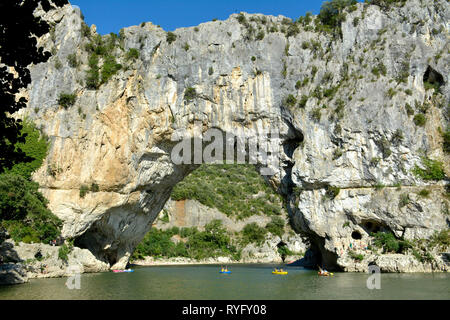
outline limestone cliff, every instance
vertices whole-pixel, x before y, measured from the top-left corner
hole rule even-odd
[[[433,232],[448,228],[448,200],[445,196],[445,182],[423,181],[412,172],[415,166],[422,166],[422,156],[442,161],[448,176],[450,159],[443,151],[440,129],[444,131],[448,122],[449,80],[449,3],[444,0],[410,0],[403,6],[386,10],[360,3],[346,15],[341,34],[315,31],[314,20],[308,27],[280,16],[232,15],[227,20],[203,23],[197,27],[174,30],[175,39],[159,27],[149,23],[122,29],[117,45],[107,53],[114,56],[123,67],[97,89],[88,89],[85,82],[89,66],[89,45],[96,37],[95,27],[83,28],[80,10],[69,5],[45,14],[44,18],[54,24],[53,32],[39,39],[39,44],[55,54],[48,62],[31,66],[32,83],[23,94],[29,98],[29,106],[22,114],[34,120],[51,141],[50,150],[43,167],[33,175],[50,203],[51,210],[64,221],[63,236],[75,239],[75,245],[88,249],[100,260],[115,268],[124,268],[132,251],[148,230],[168,199],[174,185],[195,169],[196,165],[176,164],[170,159],[175,143],[171,136],[197,137],[202,134],[194,131],[194,121],[202,122],[201,132],[215,127],[226,133],[240,132],[250,138],[270,128],[278,128],[279,165],[267,180],[274,188],[285,196],[296,230],[309,237],[320,262],[328,268],[352,270],[346,246],[356,231],[364,242],[371,230],[383,228],[410,239],[429,237]],[[76,94],[75,105],[65,108],[57,103],[61,93]],[[99,187],[81,197],[80,188],[94,185]],[[127,54],[131,48],[138,49],[139,58],[130,60]],[[403,193],[408,193],[409,203],[400,207],[399,200]],[[335,197],[328,197],[330,186],[341,188]],[[423,188],[431,190],[429,197],[415,196]],[[432,82],[436,89],[426,90],[424,83]],[[79,63],[70,61],[73,53]],[[424,124],[415,115],[427,119]],[[101,40],[106,41],[113,36],[107,35]],[[259,157],[257,166],[263,166]]]

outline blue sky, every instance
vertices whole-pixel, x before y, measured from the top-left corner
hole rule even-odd
[[[309,11],[316,15],[319,11],[323,0],[312,0],[308,1],[300,0],[224,0],[220,1],[210,0],[185,1],[175,0],[69,0],[71,4],[79,6],[88,25],[95,24],[100,34],[107,34],[111,32],[118,33],[121,28],[139,24],[143,22],[151,22],[162,27],[165,31],[172,31],[177,28],[194,26],[214,19],[225,20],[231,14],[243,11],[250,13],[260,13],[270,15],[283,15],[295,19]]]

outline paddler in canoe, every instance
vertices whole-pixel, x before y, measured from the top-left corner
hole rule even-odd
[[[329,273],[326,269],[322,269],[319,265],[318,267],[320,271],[318,273],[319,276],[332,276],[333,274],[334,273]]]
[[[227,266],[224,268],[222,265],[220,273],[231,273],[231,271],[229,271]]]
[[[282,268],[278,270],[277,268],[274,268],[274,271],[272,271],[272,274],[280,274],[284,275],[289,273],[288,272],[282,269]]]

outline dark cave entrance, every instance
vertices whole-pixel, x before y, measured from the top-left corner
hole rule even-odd
[[[434,91],[439,91],[440,89],[444,84],[445,83],[442,74],[435,70],[430,66],[428,66],[423,76],[423,81],[425,88],[426,89],[431,86],[436,90]]]
[[[361,240],[362,238],[362,236],[360,232],[355,230],[355,231],[352,232],[351,237],[356,240]]]
[[[282,241],[281,241],[277,244],[278,252],[281,256],[283,263],[284,263],[286,258],[289,253],[289,250],[286,243]]]
[[[373,220],[363,220],[360,225],[364,230],[365,231],[370,235],[373,233],[381,232],[390,231],[390,228],[383,224],[377,221]]]

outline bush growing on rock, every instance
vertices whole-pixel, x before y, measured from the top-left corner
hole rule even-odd
[[[168,32],[166,37],[166,41],[170,44],[174,42],[176,40],[177,36],[172,32]]]
[[[66,109],[74,105],[76,101],[76,95],[74,94],[61,93],[58,100],[58,104],[62,106]]]
[[[340,193],[340,189],[339,187],[331,186],[327,186],[326,191],[326,196],[330,199],[332,200],[336,198],[336,196]]]
[[[126,59],[127,61],[131,60],[135,60],[139,58],[139,50],[135,48],[130,48],[127,53],[126,55]]]
[[[107,57],[106,55],[101,71],[101,84],[108,82],[108,80],[122,68],[122,65],[117,63],[114,56],[108,55]]]
[[[25,143],[16,143],[16,148],[19,148],[26,153],[27,156],[33,159],[31,162],[21,162],[16,164],[10,169],[4,172],[10,174],[19,175],[26,179],[30,179],[33,172],[42,166],[44,158],[46,157],[49,144],[46,137],[42,135],[33,123],[25,119],[23,122],[23,127],[21,131],[24,134],[26,134]]]
[[[259,226],[255,223],[254,222],[249,224],[248,224],[243,228],[242,233],[242,240],[243,244],[254,243],[258,244],[259,246],[265,240],[265,236],[267,231],[266,229]]]
[[[443,180],[445,177],[445,173],[443,169],[443,165],[442,162],[424,157],[422,159],[422,164],[425,168],[422,168],[416,165],[414,169],[413,168],[413,173],[424,180],[428,181],[432,180],[437,181]]]
[[[310,115],[311,119],[318,123],[319,121],[320,123],[321,115],[321,109],[318,107],[314,109],[310,112]]]
[[[444,152],[449,153],[450,153],[450,128],[449,126],[443,134],[442,132],[443,142],[443,148]]]
[[[285,104],[292,107],[296,105],[297,99],[291,94],[290,94],[286,97],[285,102]]]
[[[79,194],[80,198],[84,198],[85,196],[89,191],[89,187],[85,185],[83,185],[80,188],[80,190]]]
[[[188,87],[185,92],[184,97],[185,100],[189,102],[193,100],[197,97],[197,94],[195,88],[191,87]]]
[[[308,100],[308,96],[304,95],[302,95],[299,101],[298,106],[303,109],[303,107],[304,109]]]
[[[353,6],[358,2],[355,0],[332,0],[330,1],[326,1],[322,4],[319,15],[318,14],[318,19],[323,25],[333,29],[336,28],[340,28],[341,22],[345,21],[345,16],[344,9]]]
[[[426,119],[425,115],[424,115],[420,113],[420,114],[415,115],[413,119],[413,120],[415,124],[416,125],[422,127],[424,126],[426,122]]]
[[[272,217],[271,221],[266,225],[266,229],[271,233],[280,237],[283,236],[285,223],[283,219],[277,216],[273,217]]]
[[[73,241],[67,241],[69,242],[65,243],[59,248],[58,253],[58,258],[66,263],[68,262],[68,255],[72,252],[74,245],[73,246]]]
[[[54,215],[47,207],[48,202],[38,190],[39,186],[37,183],[28,180],[18,175],[8,174],[2,174],[0,177],[0,225],[7,230],[13,240],[17,242],[42,242],[46,243],[59,237],[62,224],[61,220]]]
[[[362,254],[358,254],[352,250],[349,250],[349,254],[351,258],[357,261],[361,261],[365,258],[364,257]]]
[[[408,194],[406,193],[400,195],[399,203],[399,207],[401,208],[409,204],[410,203],[410,199]]]
[[[97,54],[94,53],[90,55],[88,62],[89,68],[86,75],[86,84],[87,88],[92,89],[97,89],[99,85],[99,81],[100,75],[98,63],[99,63],[99,59]]]
[[[76,55],[74,52],[73,54],[69,54],[67,57],[67,59],[70,67],[71,66],[72,68],[76,68],[78,66],[78,62],[76,56]]]

